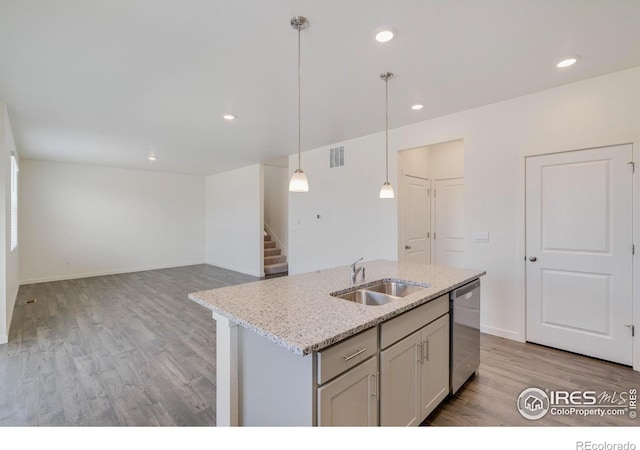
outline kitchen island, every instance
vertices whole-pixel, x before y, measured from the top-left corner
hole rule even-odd
[[[379,358],[382,365],[386,347],[399,342],[403,343],[413,336],[403,337],[403,329],[407,334],[429,324],[425,320],[440,319],[442,336],[446,322],[446,348],[448,352],[448,293],[478,278],[485,272],[426,265],[377,260],[364,263],[366,280],[355,283],[365,287],[381,280],[402,281],[423,286],[420,291],[378,306],[363,305],[335,297],[330,293],[340,293],[352,287],[347,266],[189,294],[190,299],[212,310],[216,322],[217,414],[218,425],[326,425],[327,398],[320,394],[332,391],[327,387],[354,371],[349,369],[367,367],[362,379],[369,399],[360,408],[368,408],[364,424],[378,424],[379,388],[385,381],[379,381]],[[418,337],[415,346],[420,348],[421,364],[429,357],[429,343]],[[336,397],[336,403],[350,400]],[[349,411],[343,404],[339,409]]]

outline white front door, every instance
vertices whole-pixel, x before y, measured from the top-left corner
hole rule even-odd
[[[422,178],[406,175],[403,178],[403,188],[404,200],[403,204],[404,238],[403,248],[404,254],[404,261],[421,263],[426,264],[430,264],[430,247],[429,243],[430,231],[430,202],[429,198],[430,190],[430,181]]]
[[[631,144],[533,157],[526,158],[526,284],[527,340],[533,342],[628,365],[632,364],[632,331],[630,327],[632,315],[632,166],[632,149]]]
[[[455,267],[463,267],[464,245],[464,178],[435,180],[434,197],[435,225],[433,230],[434,264]]]

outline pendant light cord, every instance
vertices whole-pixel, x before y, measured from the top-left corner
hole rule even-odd
[[[300,36],[301,30],[299,26],[298,31],[298,164],[298,170],[302,169],[301,168],[301,72],[300,41]]]
[[[385,144],[386,148],[386,183],[388,183],[388,174],[389,170],[388,165],[389,167],[388,160],[388,120],[389,112],[388,114],[389,109],[388,100],[388,77],[385,77],[385,92],[386,114],[386,120],[385,124],[386,134]]]

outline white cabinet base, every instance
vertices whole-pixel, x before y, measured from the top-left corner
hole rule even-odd
[[[381,366],[380,417],[382,426],[417,426],[433,411],[448,394],[449,390],[449,313],[441,317],[392,345],[381,352]]]
[[[377,356],[372,358],[352,369],[330,382],[318,388],[318,426],[378,426],[378,392],[377,369],[378,365]]]
[[[407,426],[418,425],[420,421],[420,332],[418,331],[381,352],[381,396],[380,400],[381,404],[380,425],[385,426]]]
[[[423,363],[422,367],[421,382],[421,422],[434,410],[449,393],[449,331],[450,327],[449,316],[448,314],[423,328],[421,332],[423,354],[422,359]]]
[[[449,378],[449,315],[446,314],[380,352],[377,338],[378,326],[323,351],[327,376],[332,377],[319,386],[318,353],[301,357],[250,330],[238,326],[223,316],[214,313],[217,343],[216,362],[217,373],[216,384],[217,393],[216,408],[218,426],[377,426],[419,425],[448,394]],[[367,351],[375,355],[351,368],[347,363]],[[340,367],[340,362],[345,366],[344,372],[333,379],[331,367]]]

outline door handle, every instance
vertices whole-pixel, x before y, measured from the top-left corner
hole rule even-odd
[[[529,256],[529,261],[534,262],[538,261],[537,260],[537,257],[533,256],[531,256],[530,258]]]
[[[410,250],[412,247],[408,245],[405,245],[405,249],[408,250]]]

